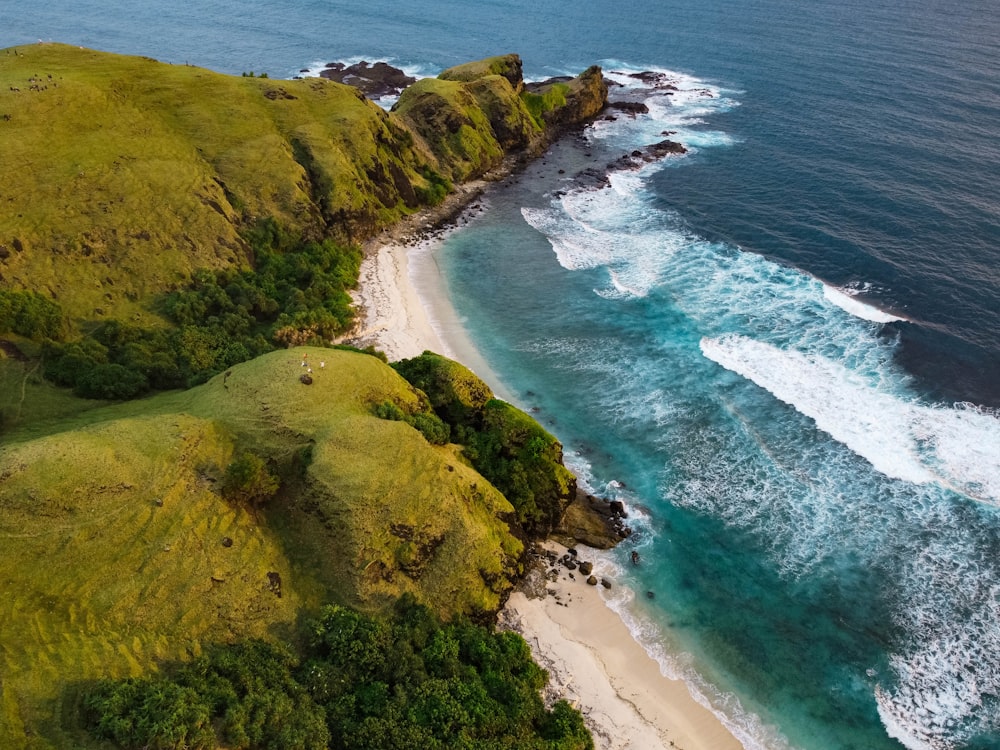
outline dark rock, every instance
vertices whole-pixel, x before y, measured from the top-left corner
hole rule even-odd
[[[655,593],[652,591],[647,591],[646,593],[646,597],[651,600],[655,598]]]
[[[598,582],[598,580],[595,576],[591,575],[586,580],[587,584],[592,586],[596,586]]]
[[[638,114],[644,114],[649,112],[648,106],[644,102],[628,101],[609,101],[606,108],[617,110],[629,114],[634,117]]]
[[[279,598],[281,598],[281,587],[282,585],[280,573],[271,571],[267,573],[268,589]]]
[[[593,563],[589,562],[581,562],[579,565],[579,569],[582,575],[591,575],[593,568]]]
[[[613,512],[613,504],[602,498],[597,498],[582,491],[578,491],[573,500],[566,508],[554,532],[553,538],[568,547],[578,543],[600,549],[610,549],[630,533],[623,523],[621,515]]]
[[[365,60],[349,66],[342,63],[329,63],[325,69],[319,73],[321,77],[358,88],[368,99],[375,99],[389,95],[397,95],[405,88],[417,80],[407,75],[403,71],[384,62],[377,62],[370,66]]]
[[[602,578],[600,582],[602,586],[606,589],[610,589],[612,588],[612,584],[608,579],[604,578]]]
[[[233,540],[228,537],[224,537],[221,541],[222,547],[229,548],[233,546]]]
[[[656,159],[672,154],[682,154],[687,153],[687,149],[682,144],[675,141],[665,140],[646,148],[646,154]]]
[[[313,381],[312,377],[308,374],[302,374],[300,377],[300,382],[306,385],[312,385]]]
[[[623,518],[628,516],[623,502],[616,500],[609,501],[609,508],[612,515],[621,517]]]
[[[564,561],[564,565],[568,570],[572,571],[577,569],[577,564],[573,560],[569,559]]]

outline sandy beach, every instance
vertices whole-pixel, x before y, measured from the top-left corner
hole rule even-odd
[[[686,750],[740,750],[743,746],[714,714],[694,700],[683,682],[664,677],[659,666],[634,639],[624,622],[601,598],[601,586],[591,586],[562,568],[557,580],[547,580],[536,598],[515,591],[501,615],[501,625],[524,635],[536,659],[550,674],[549,699],[566,698],[583,713],[599,750],[651,750],[675,748]],[[349,343],[361,346],[374,345],[394,361],[432,350],[462,362],[486,381],[503,398],[505,391],[478,353],[448,303],[443,280],[433,261],[433,250],[443,235],[435,226],[480,196],[481,186],[468,187],[429,219],[426,214],[377,238],[367,247],[355,300],[363,313]],[[562,548],[550,541],[547,548],[561,552]]]

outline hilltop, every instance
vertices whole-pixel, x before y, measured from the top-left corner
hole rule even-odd
[[[0,640],[3,658],[0,745],[15,746],[17,738],[40,731],[47,746],[78,746],[61,726],[45,726],[48,716],[74,714],[75,688],[98,677],[145,674],[163,660],[189,659],[211,643],[251,637],[294,639],[299,617],[330,601],[378,613],[408,592],[443,619],[495,611],[519,573],[523,542],[515,536],[515,509],[495,487],[472,469],[456,444],[434,445],[404,419],[377,417],[378,407],[390,402],[402,414],[430,413],[426,397],[376,357],[358,353],[306,347],[264,355],[187,391],[96,409],[0,450],[0,568],[7,594],[0,603]],[[263,503],[226,493],[227,469],[246,452],[260,459],[279,483],[276,495]],[[313,362],[311,384],[301,382],[303,357]]]
[[[541,114],[544,109],[505,77],[489,71],[467,82],[428,78],[405,90],[393,114],[382,110],[354,88],[320,78],[287,80],[225,75],[198,68],[53,44],[38,44],[0,53],[0,173],[0,284],[7,289],[32,289],[55,301],[72,321],[83,327],[111,318],[152,325],[160,322],[157,297],[184,285],[196,270],[249,266],[254,260],[243,232],[265,218],[298,238],[357,243],[420,208],[440,201],[454,182],[477,177],[499,166],[504,158],[543,144],[552,134]],[[559,95],[547,105],[550,109],[565,101],[565,84],[558,84]],[[599,76],[587,85],[604,86]]]

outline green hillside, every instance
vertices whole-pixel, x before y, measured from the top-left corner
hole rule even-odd
[[[162,660],[190,658],[209,643],[248,637],[292,638],[298,616],[328,601],[381,612],[407,591],[444,618],[494,609],[516,573],[522,546],[509,532],[510,503],[460,458],[455,445],[433,446],[409,424],[376,418],[373,407],[388,400],[414,412],[426,407],[414,389],[378,358],[351,352],[303,348],[276,352],[238,366],[198,388],[88,412],[42,434],[0,448],[0,569],[7,595],[0,600],[0,747],[15,747],[22,738],[40,732],[39,747],[68,747],[71,739],[49,717],[74,715],[74,686],[98,677],[144,674]],[[236,455],[248,450],[264,459],[282,483],[277,495],[259,509],[226,499],[222,491],[226,470]],[[300,383],[305,355],[313,362],[312,385]]]
[[[55,44],[0,51],[0,365],[0,647],[0,748],[105,747],[82,730],[80,706],[97,679],[151,675],[170,662],[188,662],[217,644],[301,642],[304,621],[330,602],[381,616],[406,594],[444,620],[489,617],[520,574],[525,539],[550,531],[576,487],[557,442],[526,415],[495,399],[474,374],[430,354],[394,369],[373,355],[318,346],[347,331],[353,319],[347,290],[356,285],[361,242],[407,214],[440,202],[455,182],[480,176],[516,154],[534,154],[558,129],[596,115],[607,93],[598,74],[525,92],[515,54],[460,68],[405,91],[395,112],[387,114],[350,87],[320,79],[289,81],[231,75]],[[157,391],[161,394],[117,404],[97,398],[130,398]]]
[[[319,79],[284,81],[223,75],[206,70],[52,44],[19,48],[16,55],[0,54],[0,171],[6,176],[0,188],[0,271],[4,285],[37,290],[57,300],[66,312],[79,319],[149,317],[149,297],[177,287],[197,269],[249,263],[240,229],[257,218],[272,217],[290,231],[316,237],[362,238],[421,205],[415,190],[427,184],[420,172],[430,161],[407,145],[413,139],[383,111],[349,87]]]

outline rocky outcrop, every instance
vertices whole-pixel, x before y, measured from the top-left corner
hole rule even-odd
[[[598,115],[607,103],[608,89],[600,66],[592,66],[575,78],[558,77],[537,83],[527,84],[525,88],[527,93],[556,100],[557,105],[543,110],[540,117],[553,136],[568,128],[586,122]]]
[[[619,501],[609,501],[578,490],[574,499],[567,507],[553,535],[555,540],[571,548],[578,543],[598,549],[610,549],[632,533],[626,523],[624,507]]]
[[[329,63],[320,73],[321,77],[358,88],[368,99],[377,99],[384,96],[397,95],[408,86],[418,80],[406,74],[400,69],[383,62],[377,62],[371,65],[365,61],[347,66],[338,62]]]
[[[499,75],[506,79],[517,94],[521,94],[524,88],[523,75],[523,68],[521,58],[516,54],[507,54],[464,64],[447,69],[440,74],[439,78],[452,81],[471,82],[488,76]]]
[[[521,59],[516,55],[505,55],[448,69],[435,79],[423,79],[404,90],[392,111],[419,136],[438,161],[440,172],[456,182],[478,177],[498,166],[508,156],[519,154],[536,154],[567,129],[587,122],[602,110],[607,100],[607,88],[599,67],[594,66],[575,78],[561,78],[535,84],[523,83]]]

